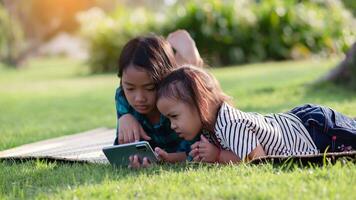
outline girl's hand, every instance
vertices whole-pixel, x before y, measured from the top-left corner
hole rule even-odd
[[[154,149],[156,154],[160,161],[168,162],[170,161],[170,157],[169,153],[168,153],[164,150],[158,147],[157,147]]]
[[[140,123],[130,114],[125,114],[120,117],[118,121],[119,130],[118,131],[118,143],[121,144],[129,143],[137,141],[139,141],[141,138],[145,140],[149,140],[151,139],[146,133],[143,129]]]
[[[128,168],[135,169],[146,168],[152,166],[152,165],[149,161],[147,157],[144,157],[142,161],[142,165],[137,155],[133,155],[135,156],[130,156],[129,159],[130,162]]]
[[[184,152],[178,153],[168,153],[162,149],[156,146],[155,151],[159,159],[159,161],[168,162],[172,163],[177,162],[184,161],[186,158],[186,156]],[[133,156],[130,156],[129,159],[130,162],[128,167],[132,169],[137,169],[150,167],[153,165],[149,160],[147,157],[144,157],[141,163],[138,156],[136,155]]]
[[[191,156],[193,156],[193,161],[209,162],[210,163],[216,162],[218,160],[217,156],[218,158],[219,151],[217,147],[209,142],[208,139],[201,135],[201,140],[195,143],[191,146],[192,150],[190,153]]]
[[[186,154],[184,152],[172,153],[168,153],[164,150],[158,147],[155,148],[155,153],[156,153],[160,161],[168,162],[172,163],[179,162],[186,160]]]
[[[202,161],[201,160],[200,156],[199,155],[199,147],[200,141],[195,142],[192,146],[191,144],[191,150],[189,154],[189,155],[193,157],[193,161],[198,162]]]
[[[175,57],[178,64],[178,65],[187,64],[191,64],[199,67],[203,66],[203,62],[197,49],[194,41],[186,30],[178,30],[174,32],[173,32],[168,35],[167,40],[170,44],[176,51]]]

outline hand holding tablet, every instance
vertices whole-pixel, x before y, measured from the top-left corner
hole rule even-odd
[[[129,157],[132,156],[136,155],[138,160],[142,163],[144,158],[147,158],[151,164],[154,163],[158,162],[159,160],[156,154],[152,149],[148,142],[146,141],[139,141],[141,142],[137,142],[119,145],[111,146],[103,148],[103,151],[105,155],[109,161],[112,165],[117,166],[127,167],[130,163]],[[132,159],[134,158],[133,156]]]

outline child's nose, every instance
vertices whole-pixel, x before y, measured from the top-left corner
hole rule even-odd
[[[135,99],[136,102],[141,102],[145,101],[146,97],[145,99],[145,96],[141,93],[140,92],[136,94]]]
[[[176,123],[171,123],[171,129],[174,130],[178,127],[174,124]]]

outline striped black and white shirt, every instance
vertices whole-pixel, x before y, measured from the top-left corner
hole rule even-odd
[[[215,133],[217,138],[223,149],[233,151],[241,160],[245,160],[246,156],[260,144],[267,155],[282,155],[286,156],[299,155],[309,155],[319,153],[318,149],[298,117],[291,113],[286,113],[272,114],[264,116],[260,114],[243,112],[234,108],[226,103],[224,103],[220,108],[215,126]]]

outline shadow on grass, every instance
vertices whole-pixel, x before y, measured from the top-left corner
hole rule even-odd
[[[304,97],[305,100],[314,101],[318,99],[322,99],[323,102],[328,103],[338,102],[349,101],[355,101],[356,99],[356,90],[351,88],[343,87],[343,86],[330,83],[325,83],[323,84],[311,85],[307,85],[305,86],[306,90]]]
[[[0,192],[4,195],[14,195],[15,198],[20,198],[24,193],[26,198],[30,196],[33,198],[40,194],[46,193],[48,195],[57,193],[63,190],[79,187],[85,185],[92,184],[94,185],[99,184],[109,178],[116,180],[124,178],[128,176],[134,176],[135,172],[125,169],[116,169],[108,165],[89,164],[77,163],[49,162],[42,160],[16,161],[7,160],[0,162]]]
[[[325,106],[329,106],[331,104],[349,102],[356,102],[356,90],[333,84],[329,83],[324,84],[314,85],[308,84],[300,85],[295,87],[301,87],[301,90],[295,89],[291,89],[291,91],[287,94],[291,96],[287,97],[291,101],[284,101],[280,104],[268,105],[263,104],[259,105],[254,105],[244,106],[238,109],[245,111],[253,112],[268,113],[285,112],[290,110],[297,106],[309,103],[313,104],[317,104]],[[261,88],[251,91],[256,95],[262,94],[263,95],[268,95],[276,92],[279,89],[272,87],[265,87]]]
[[[47,194],[49,195],[56,194],[64,190],[76,188],[83,186],[94,185],[101,185],[108,181],[117,181],[134,178],[140,176],[145,176],[153,177],[168,172],[183,172],[189,170],[198,170],[205,167],[209,168],[215,166],[204,164],[188,164],[184,163],[180,164],[162,164],[146,169],[136,170],[120,167],[116,167],[106,164],[72,163],[41,160],[13,161],[15,160],[4,160],[0,162],[0,195],[7,196],[13,198],[34,198],[39,195]]]

